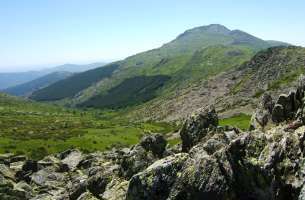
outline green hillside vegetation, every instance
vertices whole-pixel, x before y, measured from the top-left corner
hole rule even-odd
[[[37,90],[41,89],[58,81],[66,78],[72,75],[72,73],[68,72],[53,72],[55,73],[51,73],[39,78],[26,83],[9,88],[4,90],[3,92],[13,95],[18,96],[23,96],[28,95]]]
[[[152,132],[167,133],[177,128],[171,124],[150,122],[144,123],[140,123],[130,122],[120,117],[122,114],[115,112],[104,112],[92,110],[90,111],[82,111],[38,103],[30,101],[26,101],[0,93],[0,138],[0,153],[6,153],[10,152],[20,154],[25,154],[36,160],[48,154],[62,151],[69,148],[78,148],[86,152],[109,149],[114,146],[128,146],[137,143],[140,137],[144,134]]]
[[[206,48],[202,50],[195,52],[191,59],[186,64],[182,70],[177,73],[177,81],[182,80],[192,82],[208,78],[210,76],[216,75],[222,72],[235,68],[239,66],[250,59],[254,55],[254,51],[249,48],[241,46],[229,46],[217,45],[219,46],[214,46]]]
[[[35,93],[31,98],[40,101],[49,100],[47,101],[61,100],[57,102],[66,105],[73,106],[80,105],[92,107],[107,108],[120,108],[126,106],[141,104],[152,98],[141,97],[136,98],[132,95],[127,95],[133,93],[139,89],[131,79],[137,77],[144,77],[164,75],[172,78],[151,97],[162,98],[173,94],[182,87],[186,87],[190,84],[197,84],[201,81],[209,77],[233,68],[238,67],[244,62],[249,60],[258,51],[280,43],[265,41],[239,30],[230,30],[222,25],[214,24],[211,25],[199,27],[188,30],[172,41],[159,48],[134,55],[114,64],[116,66],[115,73],[109,73],[106,80],[103,72],[98,69],[92,71],[81,73],[68,79],[59,82]],[[118,100],[122,97],[118,94],[120,89],[124,87],[123,100]],[[132,85],[122,87],[127,83]],[[98,74],[102,74],[101,78]]]
[[[163,86],[170,78],[170,76],[158,75],[156,76],[139,76],[124,80],[122,83],[117,86],[110,89],[106,94],[95,96],[84,103],[80,105],[82,106],[100,108],[119,108],[133,105],[145,102],[155,97],[157,90]]]
[[[247,131],[249,129],[250,125],[251,116],[244,114],[239,114],[228,118],[220,119],[219,121],[219,125],[223,126],[230,125],[228,126],[233,126],[239,128],[244,131]]]
[[[35,92],[32,94],[31,98],[38,101],[53,101],[65,98],[74,96],[75,95],[82,90],[97,82],[98,81],[111,76],[112,74],[119,66],[119,65],[115,63],[100,68],[94,69],[81,73],[75,75],[61,81],[56,82],[56,83]]]

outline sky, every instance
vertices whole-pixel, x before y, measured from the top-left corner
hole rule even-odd
[[[157,47],[172,40],[178,35],[188,29],[199,26],[211,24],[221,24],[231,29],[239,29],[261,38],[284,41],[296,45],[305,46],[305,0],[216,0],[212,1],[202,0],[0,0],[0,72],[11,71],[23,71],[67,63],[88,63],[100,61],[111,61],[121,59],[134,54]]]

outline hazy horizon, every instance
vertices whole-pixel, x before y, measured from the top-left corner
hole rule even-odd
[[[0,22],[0,31],[4,33],[0,39],[0,72],[7,72],[36,70],[68,63],[75,64],[88,64],[94,62],[109,62],[122,59],[140,52],[159,47],[172,40],[187,29],[210,24],[221,24],[231,29],[240,29],[265,40],[276,40],[290,43],[294,45],[305,46],[305,29],[301,21],[305,16],[303,10],[305,3],[298,1],[281,2],[281,4],[274,0],[262,2],[263,6],[256,2],[247,2],[239,0],[232,3],[230,1],[208,2],[186,1],[188,2],[170,0],[165,2],[159,0],[152,2],[145,2],[137,0],[132,0],[121,2],[116,0],[111,2],[92,0],[85,2],[77,0],[71,1],[48,0],[39,2],[32,0],[22,2],[16,0],[0,2],[1,17]]]

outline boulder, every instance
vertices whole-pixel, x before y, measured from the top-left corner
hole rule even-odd
[[[272,118],[273,122],[278,123],[283,122],[285,119],[285,112],[284,107],[280,104],[276,104],[273,109],[272,112]]]
[[[283,109],[284,107],[285,119],[292,118],[293,116],[293,112],[295,108],[294,107],[294,97],[295,93],[294,92],[290,92],[288,95],[284,94],[281,94],[278,99],[276,103],[277,104],[282,105]]]
[[[272,112],[272,111],[274,104],[273,100],[270,94],[266,93],[264,93],[261,98],[261,107],[266,110],[270,112],[268,113]]]
[[[67,151],[61,154],[60,157],[62,159],[62,163],[68,166],[68,167],[71,171],[75,170],[79,163],[82,161],[83,157],[82,153],[80,151],[76,150],[71,150]]]
[[[39,186],[48,187],[63,187],[66,185],[65,178],[65,174],[57,172],[55,172],[55,168],[52,167],[48,167],[40,170],[34,173],[30,176],[32,182]]]
[[[15,172],[6,165],[2,164],[0,164],[0,175],[1,175],[6,178],[13,180],[15,180]]]
[[[89,192],[83,192],[85,193],[81,194],[82,195],[78,197],[77,200],[98,200],[98,198],[97,198],[92,194]]]
[[[127,200],[157,200],[155,199],[161,200],[165,200],[168,196],[181,168],[188,156],[187,154],[183,153],[178,154],[164,158],[155,162],[145,170],[133,176],[130,181],[126,197]]]
[[[234,192],[231,187],[232,180],[232,172],[230,167],[228,163],[223,163],[219,160],[206,154],[204,154],[199,157],[190,158],[186,162],[182,170],[181,174],[175,183],[170,194],[168,199],[175,200],[183,199],[187,200],[200,199],[215,199],[219,200],[226,199],[234,199]]]
[[[103,200],[125,200],[128,187],[129,183],[130,182],[123,179],[117,178],[113,178],[112,180],[107,186],[104,193],[103,192],[102,196],[101,196]]]
[[[111,176],[100,172],[96,174],[88,179],[87,184],[87,189],[95,196],[99,196],[99,195],[104,193],[105,190],[107,185],[111,180]]]
[[[218,125],[218,117],[216,113],[215,108],[210,106],[210,107],[205,108],[200,110],[188,119],[185,122],[182,127],[180,131],[180,136],[182,140],[182,150],[183,152],[187,152],[190,148],[199,142],[201,138],[203,138],[206,134],[208,130],[208,128],[216,128]]]
[[[84,175],[80,174],[75,174],[71,177],[70,175],[69,181],[67,185],[67,189],[69,198],[71,200],[76,200],[85,192],[86,192],[88,185],[88,177]]]
[[[2,164],[9,165],[10,161],[10,158],[14,156],[12,153],[8,153],[6,154],[0,154],[0,164]]]
[[[160,158],[155,156],[150,151],[146,151],[141,145],[136,145],[132,147],[130,151],[125,154],[125,152],[118,160],[118,162],[120,166],[120,175],[129,179],[135,174],[143,170],[153,163],[154,162]]]
[[[149,135],[145,136],[141,139],[140,144],[146,151],[151,151],[154,155],[159,157],[161,158],[166,148],[167,142],[164,137],[160,134],[152,134],[154,135]]]

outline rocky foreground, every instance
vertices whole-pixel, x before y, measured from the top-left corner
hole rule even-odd
[[[213,107],[204,108],[186,120],[180,132],[182,144],[172,148],[168,148],[166,140],[159,134],[145,136],[140,143],[130,148],[111,150],[113,151],[84,154],[77,150],[69,150],[56,155],[50,155],[39,161],[28,160],[26,157],[7,154],[0,156],[0,199],[63,200],[67,199],[78,200],[93,200],[97,199],[110,200],[191,200],[195,199],[228,200],[254,200],[281,199],[305,200],[305,158],[305,127],[304,104],[305,78],[301,76],[298,88],[288,94],[282,94],[274,101],[271,96],[265,94],[252,119],[252,124],[249,131],[243,132],[233,127],[218,127],[218,117]]]

